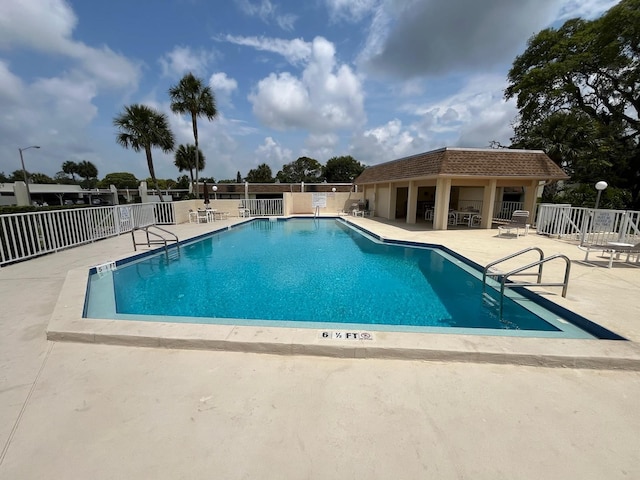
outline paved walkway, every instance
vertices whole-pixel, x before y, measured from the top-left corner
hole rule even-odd
[[[126,256],[131,252],[130,237],[121,236],[0,269],[1,314],[0,324],[0,479],[244,478],[375,479],[567,479],[640,478],[640,372],[634,371],[530,367],[526,366],[371,359],[366,360],[94,345],[46,341],[45,331],[67,271]],[[636,342],[640,340],[640,269],[621,265],[611,270],[574,263],[568,298],[563,299],[549,288],[551,298]],[[515,240],[496,237],[496,231],[466,230],[446,232],[423,232],[360,218],[356,222],[404,238],[443,244],[482,264],[532,243],[543,247],[546,253],[572,252],[574,261],[584,257],[575,246],[533,235]],[[210,224],[174,226],[181,239],[204,231]]]

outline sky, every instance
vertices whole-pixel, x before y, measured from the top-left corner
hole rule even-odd
[[[306,155],[324,164],[333,156],[350,155],[368,166],[443,147],[488,147],[492,140],[508,145],[517,111],[514,101],[503,100],[509,70],[514,58],[525,50],[527,40],[545,27],[556,27],[572,17],[596,18],[618,2],[614,0],[110,0],[1,0],[0,9],[0,171],[9,174],[21,167],[19,149],[38,144],[41,148],[23,151],[26,170],[55,176],[64,161],[91,161],[99,168],[99,179],[112,172],[131,172],[141,180],[149,176],[144,153],[127,150],[117,144],[113,119],[128,105],[141,102],[167,114],[178,144],[194,143],[190,119],[171,113],[168,91],[188,71],[202,79],[214,92],[218,114],[215,120],[198,119],[199,142],[207,163],[201,176],[229,179],[266,163],[275,175],[284,165]],[[173,164],[174,156],[153,150],[157,178],[174,178],[181,175]]]

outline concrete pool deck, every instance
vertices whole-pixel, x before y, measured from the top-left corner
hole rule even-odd
[[[497,237],[497,230],[422,231],[360,218],[352,220],[383,236],[441,244],[481,264],[531,245],[542,247],[546,254],[565,253],[574,261],[567,299],[561,298],[557,288],[546,288],[548,298],[631,340],[627,342],[604,341],[607,347],[591,347],[603,341],[566,340],[549,347],[552,354],[582,345],[584,350],[562,356],[600,359],[590,369],[537,367],[509,364],[459,362],[400,360],[380,358],[360,359],[289,355],[187,350],[49,341],[45,335],[69,272],[132,255],[130,236],[115,238],[0,268],[3,313],[0,317],[0,479],[74,478],[381,478],[546,478],[640,478],[640,373],[636,371],[640,326],[640,268],[617,263],[612,270],[580,264],[584,254],[573,245],[532,234],[516,239]],[[194,236],[219,224],[170,226],[182,238]],[[476,349],[473,338],[466,336],[460,341]],[[514,347],[507,344],[498,347],[507,355]],[[568,361],[553,365],[589,365]]]

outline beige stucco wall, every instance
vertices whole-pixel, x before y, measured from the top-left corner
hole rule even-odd
[[[313,193],[284,193],[284,215],[314,214],[315,210],[312,205]],[[326,195],[326,207],[321,207],[318,212],[322,215],[334,215],[342,210],[348,201],[358,202],[363,199],[362,193],[346,192],[329,192],[322,195]]]
[[[375,215],[384,218],[389,218],[390,190],[388,185],[378,185],[375,206]]]
[[[467,201],[482,201],[483,199],[484,191],[484,187],[465,187],[459,189],[458,200]]]
[[[296,215],[309,215],[314,214],[314,209],[312,206],[313,193],[285,192],[283,195],[283,216]],[[353,192],[326,192],[326,207],[321,207],[319,210],[320,215],[336,215],[344,208],[347,203],[355,203],[365,198],[362,192],[357,193]],[[202,199],[198,200],[187,200],[174,202],[175,214],[177,223],[185,223],[189,221],[189,210],[195,210],[206,207]],[[228,212],[230,216],[234,217],[238,216],[238,208],[242,201],[239,199],[228,199],[218,200],[210,199],[209,208],[224,212]]]
[[[173,202],[175,211],[176,223],[187,223],[189,220],[189,210],[194,210],[207,208],[202,199],[193,199],[191,200],[186,200]],[[208,207],[223,212],[228,212],[229,215],[234,217],[238,216],[238,210],[241,200],[233,199],[217,200],[211,199]]]

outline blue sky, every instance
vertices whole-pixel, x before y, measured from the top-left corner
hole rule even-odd
[[[100,178],[110,172],[127,171],[142,179],[149,176],[144,155],[117,146],[112,120],[128,103],[145,103],[167,114],[178,143],[193,143],[190,120],[171,114],[167,92],[189,70],[213,87],[219,113],[215,121],[199,120],[199,139],[208,163],[202,175],[225,180],[267,162],[274,174],[285,164],[305,155],[324,163],[333,156],[351,155],[368,166],[445,146],[487,147],[492,139],[508,145],[516,112],[514,103],[502,100],[508,71],[515,56],[524,51],[527,39],[543,28],[557,25],[571,17],[595,18],[618,2],[611,0],[229,0],[133,0],[1,0],[0,15],[0,170],[8,174],[20,167],[18,148],[37,144],[43,148],[24,152],[27,170],[54,175],[65,160],[89,160],[98,167]],[[173,155],[154,150],[154,162],[158,178],[176,178],[179,174],[173,163]]]

